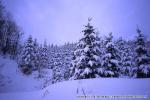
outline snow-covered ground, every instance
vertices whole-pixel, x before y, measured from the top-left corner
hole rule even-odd
[[[4,93],[0,94],[0,100],[41,100],[81,100],[86,98],[82,98],[80,97],[86,95],[89,96],[87,100],[104,100],[99,98],[97,97],[99,96],[144,96],[144,98],[138,99],[137,100],[150,100],[150,87],[149,82],[150,84],[150,79],[123,79],[105,78],[101,78],[97,79],[91,79],[81,80],[71,81],[61,82],[50,86],[42,90],[31,92],[32,91],[28,92],[8,93]],[[136,100],[135,98],[131,98],[133,99],[129,99],[130,100]],[[92,96],[96,96],[97,98],[93,98]],[[116,99],[114,100],[120,100],[120,98]],[[129,100],[127,99],[125,99],[125,100]]]
[[[42,85],[41,81],[39,81],[34,78],[34,75],[27,76],[22,74],[21,72],[20,74],[17,63],[13,60],[11,60],[7,58],[0,57],[0,93],[13,92],[29,91],[31,91],[38,90],[40,85],[41,83]]]
[[[145,98],[138,99],[132,98],[128,100],[150,100],[150,80],[149,78],[145,79],[138,79],[118,78],[103,78],[89,79],[79,80],[67,81],[58,83],[51,85],[41,91],[38,87],[41,83],[42,82],[35,79],[34,80],[34,75],[29,76],[25,76],[18,71],[16,62],[12,60],[0,58],[0,69],[1,73],[0,90],[0,100],[82,100],[86,98],[80,96],[89,96],[85,99],[90,100],[104,100],[106,99],[101,99],[100,96],[127,96],[144,96]],[[119,100],[122,98],[117,98],[119,99],[113,99],[115,100]],[[123,100],[127,100],[129,99],[125,99]],[[106,98],[109,100],[111,99]]]

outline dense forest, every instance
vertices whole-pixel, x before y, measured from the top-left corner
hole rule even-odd
[[[95,27],[91,25],[91,18],[88,19],[88,23],[84,27],[83,32],[83,37],[80,38],[78,42],[72,43],[66,43],[61,46],[45,42],[42,44],[39,43],[37,39],[30,35],[27,40],[23,43],[21,42],[24,35],[25,34],[16,23],[10,13],[6,11],[5,7],[3,5],[0,1],[0,55],[4,56],[8,56],[12,59],[16,60],[18,64],[18,68],[23,74],[27,75],[31,75],[34,71],[38,71],[38,78],[42,78],[46,76],[43,70],[52,70],[52,77],[49,77],[50,83],[54,83],[66,80],[75,79],[99,78],[104,77],[115,77],[144,78],[150,78],[150,41],[146,40],[144,35],[138,26],[135,30],[136,37],[132,40],[126,40],[125,37],[121,37],[118,39],[114,39],[112,31],[106,36],[100,37],[99,32],[95,30]]]

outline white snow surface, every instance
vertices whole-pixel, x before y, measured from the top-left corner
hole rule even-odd
[[[11,60],[7,58],[0,57],[0,93],[17,92],[23,92],[32,91],[39,90],[41,85],[42,85],[42,81],[35,79],[36,73],[31,74],[33,75],[26,76],[28,75],[23,75],[18,68],[18,66],[16,62],[17,61]]]
[[[92,98],[93,95],[94,96],[130,96],[128,95],[135,96],[143,96],[146,98],[137,99],[140,100],[149,100],[150,98],[150,89],[149,82],[150,84],[150,79],[126,79],[118,78],[120,79],[114,78],[99,78],[95,79],[89,79],[81,80],[69,81],[57,83],[46,88],[42,90],[30,92],[26,92],[10,93],[1,93],[0,95],[0,99],[3,100],[44,100],[81,100],[85,98],[81,98],[78,96],[84,96],[84,95],[88,96],[92,96],[87,98],[86,98],[87,100],[106,100],[108,99]],[[120,100],[120,98],[117,98],[113,100]],[[137,100],[132,98],[132,99],[128,99],[130,100]],[[108,100],[110,100],[109,98]]]
[[[135,98],[129,99],[122,99],[123,100],[150,100],[150,87],[149,82],[150,84],[150,78],[145,79],[123,78],[98,78],[92,79],[74,80],[66,81],[57,83],[49,86],[41,90],[36,87],[40,85],[40,81],[34,80],[33,75],[29,76],[24,76],[20,73],[18,72],[17,65],[13,60],[4,59],[0,58],[1,74],[5,75],[4,80],[4,84],[0,86],[0,100],[86,100],[110,100],[112,99],[102,99],[97,97],[100,96],[143,96],[146,98],[136,99]],[[116,98],[112,100],[122,100],[120,99],[122,98]],[[84,95],[89,96],[86,98],[80,96],[86,96]],[[97,98],[93,98],[94,95]],[[7,74],[7,78],[5,78],[6,76]],[[9,82],[8,83],[8,84],[5,83]]]

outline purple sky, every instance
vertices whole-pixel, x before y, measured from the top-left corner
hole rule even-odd
[[[17,23],[23,30],[26,33],[25,36],[26,37],[30,34],[37,38],[39,42],[43,42],[46,39],[48,43],[62,44],[69,41],[71,42],[79,40],[83,34],[83,33],[80,32],[84,29],[83,25],[87,24],[87,18],[89,17],[93,17],[92,23],[96,29],[97,27],[102,36],[103,35],[107,35],[107,33],[111,32],[115,35],[113,36],[118,37],[122,36],[127,39],[132,39],[136,34],[136,25],[138,24],[140,28],[146,36],[150,37],[150,0],[3,0],[7,8],[12,14]]]

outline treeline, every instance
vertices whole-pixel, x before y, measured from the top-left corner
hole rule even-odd
[[[77,47],[74,53],[74,56],[71,69],[71,77],[74,79],[97,78],[95,77],[129,77],[146,78],[150,77],[150,52],[148,48],[149,47],[145,45],[148,43],[145,39],[144,35],[138,27],[137,30],[137,37],[132,41],[127,41],[121,38],[116,41],[114,41],[112,33],[111,33],[103,39],[99,37],[98,37],[97,33],[89,21],[84,30],[83,29],[84,36],[80,40],[77,45]]]
[[[48,82],[53,83],[71,79],[84,79],[89,78],[112,77],[123,77],[146,78],[150,77],[150,52],[149,41],[145,41],[144,35],[138,27],[137,30],[137,36],[134,40],[130,40],[128,41],[122,38],[120,38],[116,40],[113,39],[113,34],[111,33],[107,36],[103,37],[99,37],[99,32],[96,32],[92,25],[91,26],[90,21],[89,21],[84,30],[82,31],[84,35],[83,36],[77,43],[67,43],[64,45],[60,46],[54,45],[50,45],[45,42],[44,43],[44,44],[39,45],[39,43],[34,39],[30,36],[23,47],[22,51],[20,55],[19,67],[25,75],[26,74],[30,75],[33,71],[38,71],[39,75],[38,77],[40,78],[44,77],[43,69],[44,70],[52,70],[52,76],[50,77]]]
[[[20,48],[21,44],[20,46],[20,41],[22,34],[22,33],[17,25],[13,19],[10,13],[8,13],[3,5],[1,0],[0,1],[0,53],[4,55],[8,54],[11,55],[11,58],[15,58],[17,55],[19,49],[17,48]]]
[[[53,83],[59,82],[64,80],[68,80],[70,77],[70,68],[73,55],[73,52],[75,48],[76,43],[67,43],[61,46],[59,46],[51,44],[52,45],[46,43],[46,40],[43,44],[39,44],[36,39],[33,39],[32,36],[29,36],[29,37],[21,50],[21,52],[19,55],[18,64],[19,68],[24,74],[29,75],[36,71],[37,73],[38,71],[38,78],[44,78],[45,76],[44,70],[51,70],[52,72],[52,76],[54,77],[50,77],[48,78],[52,81],[49,81]]]
[[[83,37],[76,43],[67,43],[61,46],[54,45],[46,43],[46,40],[43,44],[39,44],[37,40],[30,36],[24,44],[20,44],[21,40],[22,33],[19,28],[13,20],[13,19],[2,4],[0,0],[0,53],[3,55],[9,54],[13,58],[17,57],[18,67],[23,74],[29,75],[36,70],[38,73],[38,77],[40,78],[44,77],[44,70],[52,70],[52,77],[49,77],[49,82],[54,83],[59,82],[64,80],[75,79],[97,78],[102,77],[127,77],[146,78],[150,77],[150,42],[145,39],[144,35],[138,27],[136,31],[138,36],[133,40],[128,41],[123,37],[116,40],[113,39],[113,34],[111,33],[107,36],[103,37],[99,37],[99,32],[96,31],[94,27],[90,23],[90,19],[85,28],[82,32],[83,32]]]

